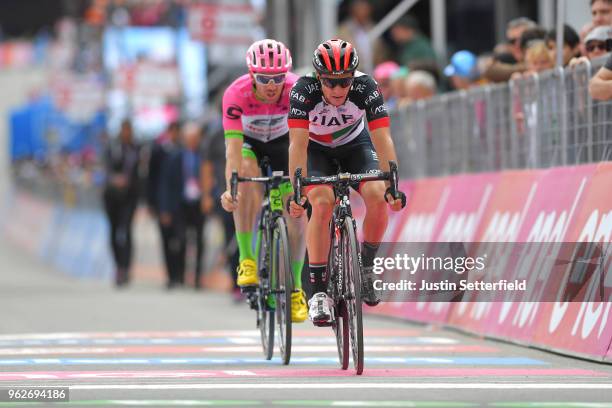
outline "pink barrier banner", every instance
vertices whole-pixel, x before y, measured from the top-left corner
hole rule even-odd
[[[583,255],[589,262],[575,262],[564,265],[559,277],[563,285],[558,296],[571,297],[571,303],[559,298],[559,302],[543,304],[542,316],[535,332],[534,343],[544,344],[558,350],[568,350],[581,355],[604,357],[609,353],[610,339],[612,339],[612,317],[610,313],[612,306],[612,272],[609,256],[606,264],[602,264],[600,256],[611,249],[612,233],[612,202],[609,195],[612,190],[612,162],[598,165],[587,190],[583,193],[580,206],[573,216],[571,226],[565,240],[569,242],[599,243],[599,245],[585,245]]]
[[[502,251],[511,245],[500,246],[500,242],[514,242],[524,222],[525,216],[533,202],[534,197],[537,191],[539,172],[529,171],[509,171],[501,174],[499,181],[493,192],[487,209],[483,215],[477,232],[475,242],[483,242],[473,250],[481,254],[486,254],[489,262],[487,266],[489,272],[500,278],[509,278],[507,266],[509,259]],[[500,302],[491,302],[491,299],[480,299],[487,302],[463,302],[454,304],[449,320],[450,324],[484,334],[493,334],[507,319],[508,305]]]
[[[436,221],[444,210],[449,198],[451,189],[448,178],[435,178],[428,180],[417,180],[405,190],[408,196],[408,204],[395,226],[389,241],[394,242],[427,242],[432,240]],[[450,303],[430,303],[425,297],[421,302],[393,302],[385,303],[385,308],[374,313],[384,313],[387,309],[394,317],[399,315],[412,320],[424,322],[445,322],[449,311],[451,307]],[[385,256],[389,254],[379,254]]]
[[[532,340],[536,329],[543,314],[542,310],[545,304],[537,300],[553,297],[561,283],[561,266],[553,265],[563,242],[567,242],[566,236],[573,218],[578,210],[596,166],[585,166],[553,169],[539,171],[540,175],[537,180],[537,189],[533,196],[533,200],[526,211],[516,241],[524,243],[515,263],[510,261],[504,272],[504,278],[509,280],[526,279],[528,289],[527,293],[517,292],[498,305],[495,325],[486,327],[486,334],[518,341],[527,342]],[[529,302],[525,299],[536,299]]]
[[[391,234],[393,242],[452,242],[477,243],[468,248],[469,255],[488,253],[491,271],[500,279],[525,279],[529,288],[526,293],[481,293],[456,303],[412,302],[408,303],[388,302],[369,312],[397,316],[417,321],[446,323],[469,331],[602,360],[612,361],[612,267],[610,259],[596,256],[612,250],[612,202],[609,195],[612,190],[612,163],[530,171],[508,171],[497,174],[469,175],[415,181],[411,186],[408,211],[394,223],[395,229]],[[557,302],[540,302],[536,299],[557,299]],[[575,242],[592,244],[575,245]],[[590,262],[581,262],[586,257]]]
[[[499,174],[482,174],[480,175],[463,175],[450,178],[448,198],[442,210],[437,217],[432,242],[470,242],[474,241],[478,227],[490,201],[496,184],[500,178]]]

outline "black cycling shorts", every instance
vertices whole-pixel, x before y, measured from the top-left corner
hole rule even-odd
[[[257,160],[258,165],[261,165],[261,161],[264,157],[268,157],[268,158],[272,171],[283,171],[285,175],[288,175],[288,160],[289,140],[288,136],[283,136],[268,142],[262,142],[244,135],[242,150],[242,158],[250,157]]]
[[[364,173],[380,169],[378,157],[368,132],[365,128],[355,139],[343,145],[336,147],[324,146],[310,140],[308,147],[308,176],[329,176],[338,174],[340,172],[346,172],[355,174]],[[355,183],[350,185],[358,192],[359,187],[359,183]]]

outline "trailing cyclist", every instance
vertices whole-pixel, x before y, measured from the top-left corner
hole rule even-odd
[[[289,50],[283,43],[270,39],[254,42],[248,49],[246,59],[249,73],[237,78],[225,91],[223,99],[223,124],[226,141],[226,190],[221,197],[222,206],[226,211],[233,212],[240,257],[237,282],[241,288],[258,285],[257,266],[252,248],[253,228],[262,193],[258,186],[247,183],[239,185],[237,200],[232,200],[230,189],[230,181],[232,170],[238,170],[241,177],[258,177],[260,172],[258,164],[264,157],[268,157],[273,171],[282,171],[288,174],[288,132],[287,119],[289,107],[289,92],[298,77],[290,72],[292,61]],[[291,297],[292,321],[301,322],[307,318],[306,296],[301,288],[301,271],[303,267],[305,250],[303,237],[305,228],[305,221],[286,217],[291,248],[292,268],[296,290]],[[292,192],[291,184],[287,182],[282,188],[286,201]]]
[[[289,131],[290,140],[289,153],[289,172],[293,175],[296,168],[302,168],[306,176],[323,176],[336,175],[338,171],[354,173],[366,173],[376,170],[389,171],[389,161],[398,161],[389,128],[390,122],[384,100],[376,82],[369,76],[357,71],[358,57],[356,49],[349,43],[340,39],[332,39],[320,44],[313,53],[313,65],[316,70],[312,74],[299,78],[290,93]],[[313,213],[308,223],[306,238],[309,261],[310,277],[314,287],[314,294],[309,301],[309,317],[316,325],[324,325],[332,319],[331,302],[327,293],[327,261],[330,245],[328,229],[335,201],[333,190],[328,186],[312,186],[304,188]],[[387,202],[393,211],[400,211],[403,200],[394,198],[388,193],[385,181],[372,181],[352,186],[362,197],[366,206],[361,253],[363,269],[363,296],[366,304],[373,306],[380,302],[373,288],[373,263],[376,252],[385,232],[388,220]],[[290,210],[292,217],[302,217],[305,208],[291,201]]]

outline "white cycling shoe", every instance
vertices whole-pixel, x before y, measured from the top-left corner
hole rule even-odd
[[[308,301],[309,309],[309,319],[317,326],[329,326],[332,322],[332,312],[333,304],[331,299],[326,293],[322,292],[318,292],[312,296],[312,298]]]

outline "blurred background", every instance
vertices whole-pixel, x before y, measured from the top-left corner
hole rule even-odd
[[[75,276],[113,279],[119,269],[134,269],[137,276],[164,281],[164,260],[152,190],[159,187],[152,165],[155,148],[186,129],[180,127],[192,121],[200,129],[196,148],[212,171],[208,176],[217,184],[209,192],[216,202],[222,182],[223,150],[219,108],[223,91],[233,79],[246,72],[245,51],[254,40],[269,37],[284,41],[292,50],[295,72],[308,73],[313,49],[319,42],[337,35],[354,43],[360,54],[360,70],[375,76],[393,114],[393,135],[403,163],[402,176],[408,178],[595,162],[610,159],[610,144],[607,130],[608,104],[593,101],[588,93],[588,80],[600,65],[612,42],[608,29],[612,23],[612,6],[608,1],[502,0],[344,0],[3,0],[0,4],[0,118],[2,217],[2,233],[32,254]],[[210,271],[222,271],[208,284],[229,290],[232,241],[222,236],[228,220],[218,208],[207,208],[196,233],[196,248],[186,255],[204,259],[191,281],[197,287]],[[133,192],[124,206],[132,208],[125,216],[128,221],[116,221],[107,196],[117,172],[124,171]],[[117,170],[111,146],[124,138],[137,148],[133,162]],[[135,254],[121,254],[121,246],[131,246],[133,217]],[[123,267],[114,263],[111,254],[128,259]],[[116,242],[109,239],[112,227],[120,228]],[[562,58],[557,59],[559,37],[564,45]],[[564,68],[581,56],[586,57],[574,68]]]

